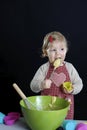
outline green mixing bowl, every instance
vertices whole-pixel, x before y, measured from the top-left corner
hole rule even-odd
[[[56,100],[54,101],[52,101],[52,96],[31,96],[26,98],[33,103],[36,107],[36,109],[32,107],[30,108],[32,109],[28,109],[24,103],[24,101],[22,100],[20,100],[20,105],[24,118],[26,123],[29,127],[30,129],[35,130],[55,130],[62,124],[64,120],[67,115],[69,107],[69,102],[66,100],[62,98],[56,97]]]

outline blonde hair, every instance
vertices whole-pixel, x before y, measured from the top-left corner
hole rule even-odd
[[[48,45],[50,41],[49,37],[51,36],[52,37],[52,41],[57,40],[61,42],[64,42],[66,46],[66,47],[68,51],[68,44],[66,39],[64,35],[59,32],[55,31],[54,31],[52,32],[51,32],[47,34],[46,35],[43,40],[42,51],[42,57],[46,57],[47,55],[47,53]]]

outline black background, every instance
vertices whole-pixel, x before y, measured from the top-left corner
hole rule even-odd
[[[64,34],[67,39],[69,42],[69,51],[67,54],[66,60],[72,63],[75,67],[79,73],[80,76],[83,80],[84,86],[83,90],[79,94],[75,96],[75,119],[87,119],[87,108],[86,104],[87,94],[86,82],[87,76],[87,63],[86,59],[87,47],[87,1],[85,0],[49,0],[36,0],[38,1],[32,0],[2,0],[4,1],[0,1],[0,111],[6,114],[9,112],[14,111],[21,111],[20,109],[19,102],[21,98],[13,88],[12,83],[16,82],[27,96],[37,95],[31,91],[29,87],[30,82],[36,71],[40,65],[46,61],[47,60],[40,57],[41,53],[41,48],[43,40],[43,38],[46,34],[47,33],[53,31],[59,31]]]

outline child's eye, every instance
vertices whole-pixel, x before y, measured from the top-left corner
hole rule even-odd
[[[58,50],[55,49],[51,49],[50,52],[54,52]]]
[[[65,48],[61,48],[62,52],[64,49]]]

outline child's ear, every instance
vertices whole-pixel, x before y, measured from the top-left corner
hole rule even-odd
[[[45,49],[42,50],[43,54],[42,53],[43,57],[44,57],[48,56],[47,51],[48,50],[43,50]]]
[[[44,50],[45,57],[46,56],[48,56],[47,50]]]
[[[47,51],[46,49],[45,54],[47,56],[48,56]]]

